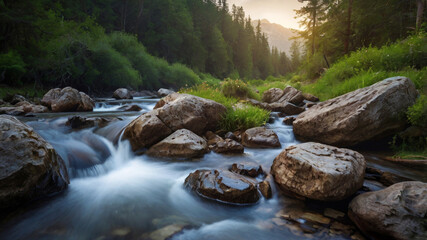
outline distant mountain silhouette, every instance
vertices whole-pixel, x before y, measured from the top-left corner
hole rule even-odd
[[[269,41],[270,47],[274,46],[278,48],[280,50],[278,51],[283,51],[289,54],[289,50],[293,40],[288,39],[297,35],[291,30],[293,29],[286,28],[279,24],[274,23],[270,23],[267,19],[262,19],[261,22],[261,26],[262,30],[267,36]],[[258,19],[251,22],[255,29],[258,23]]]

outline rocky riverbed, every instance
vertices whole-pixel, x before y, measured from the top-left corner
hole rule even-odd
[[[402,129],[402,122],[393,122],[393,116],[417,97],[407,79],[390,79],[375,88],[368,88],[331,101],[315,104],[316,98],[291,88],[273,89],[267,92],[263,102],[249,102],[280,113],[272,113],[272,121],[265,126],[234,133],[215,133],[220,114],[226,109],[218,103],[192,96],[168,92],[163,100],[140,97],[130,97],[130,93],[122,89],[114,94],[114,98],[90,99],[85,94],[69,88],[52,90],[41,102],[47,108],[42,112],[17,117],[0,115],[0,142],[1,163],[0,168],[1,206],[0,239],[258,239],[367,239],[371,238],[422,239],[426,236],[425,217],[427,213],[427,178],[425,166],[409,167],[383,160],[374,152],[359,152],[324,144],[347,145],[365,140],[366,134],[355,134],[358,124],[376,126],[373,111],[394,113],[384,122],[387,132]],[[283,120],[292,116],[299,129],[316,129],[311,131],[297,131],[301,139],[320,142],[300,142],[295,138],[291,122]],[[380,102],[391,92],[399,88],[408,89],[400,96],[386,97],[389,104],[381,108]],[[383,135],[384,131],[361,127],[373,137]],[[322,125],[328,122],[340,130],[334,131]],[[355,105],[354,113],[348,108],[341,112],[336,109]],[[311,136],[315,130],[324,131]]]

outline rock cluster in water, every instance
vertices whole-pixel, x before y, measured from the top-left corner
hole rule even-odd
[[[318,98],[310,94],[304,94],[300,91],[288,85],[285,89],[272,88],[264,92],[263,95],[262,102],[252,99],[248,100],[250,104],[260,107],[267,110],[275,112],[279,112],[286,115],[295,115],[304,112],[306,107],[310,104],[319,100]]]
[[[93,100],[86,94],[75,89],[70,87],[66,87],[62,89],[58,88],[52,89],[46,93],[41,101],[42,104],[46,106],[54,112],[62,112],[85,111],[92,111],[95,105]]]

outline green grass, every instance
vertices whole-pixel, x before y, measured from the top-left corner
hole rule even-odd
[[[417,100],[417,101],[413,106],[409,107],[407,113],[407,117],[410,123],[413,125],[423,128],[427,129],[427,96],[425,95],[421,95]]]
[[[247,129],[264,125],[269,118],[270,112],[251,105],[246,105],[242,108],[237,108],[233,107],[240,101],[237,98],[225,96],[221,90],[221,88],[219,85],[211,86],[207,83],[203,83],[192,88],[182,89],[179,92],[193,95],[204,98],[213,100],[224,105],[227,109],[227,111],[224,115],[220,123],[221,130],[226,131],[246,130]]]
[[[398,159],[402,159],[419,160],[427,160],[427,150],[421,151],[411,151],[403,150],[405,151],[400,151],[396,153],[393,157],[393,158]]]
[[[254,106],[248,105],[244,105],[243,107],[235,109],[228,110],[220,123],[221,129],[227,131],[245,130],[251,128],[260,126],[265,125],[268,120],[270,114],[271,113],[267,111]]]
[[[328,81],[322,81],[322,79],[315,83],[302,86],[301,88],[303,92],[307,92],[317,96],[323,101],[329,99],[336,97],[355,90],[361,88],[369,86],[375,83],[390,77],[399,76],[404,76],[410,78],[414,83],[417,89],[418,89],[422,92],[426,92],[427,82],[427,67],[422,68],[421,70],[411,69],[400,71],[377,71],[375,72],[371,70],[365,71],[358,74],[340,82],[332,83]]]
[[[224,96],[237,98],[241,99],[250,98],[255,99],[259,99],[259,95],[255,93],[251,86],[241,80],[237,80],[227,79],[221,83],[221,90],[224,95]]]
[[[231,109],[233,105],[237,103],[238,99],[231,97],[226,97],[221,91],[219,87],[210,86],[208,83],[203,83],[201,84],[190,88],[182,89],[178,92],[183,93],[185,93],[200,97],[207,99],[213,100],[224,105],[227,109]]]
[[[322,100],[326,100],[370,85],[389,77],[398,76],[405,76],[410,78],[415,84],[417,88],[424,92],[427,84],[427,72],[426,68],[427,64],[427,38],[426,33],[422,32],[402,41],[380,48],[370,47],[361,49],[350,54],[332,65],[317,82],[303,86],[302,90],[313,94],[317,96]]]
[[[0,98],[2,99],[6,97],[7,95],[11,95],[18,94],[23,96],[32,98],[33,97],[43,97],[43,96],[47,91],[42,89],[36,88],[35,88],[31,85],[25,85],[21,87],[11,87],[3,85],[0,85]]]

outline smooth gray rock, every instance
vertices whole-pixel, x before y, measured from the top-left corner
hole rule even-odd
[[[403,182],[395,184],[385,189],[373,192],[363,193],[352,200],[349,206],[349,217],[364,233],[377,239],[399,239],[403,240],[410,239],[427,239],[427,227],[426,223],[427,211],[427,183],[412,181],[409,182]]]
[[[293,124],[295,136],[300,139],[308,141],[314,141],[337,146],[351,146],[369,140],[394,134],[406,126],[404,115],[408,107],[414,104],[418,94],[412,81],[405,77],[394,77],[382,81],[368,87],[357,90],[313,106],[297,117]]]
[[[344,199],[351,196],[363,185],[366,163],[363,155],[348,149],[342,149],[318,143],[309,142],[289,147],[282,151],[274,160],[271,171],[275,181],[281,189],[292,192],[311,199],[327,201],[336,201]]]
[[[147,151],[147,155],[158,157],[186,158],[191,158],[200,157],[204,155],[208,150],[207,142],[205,140],[189,130],[185,129],[181,129],[176,131],[172,134],[158,143],[154,145]]]

